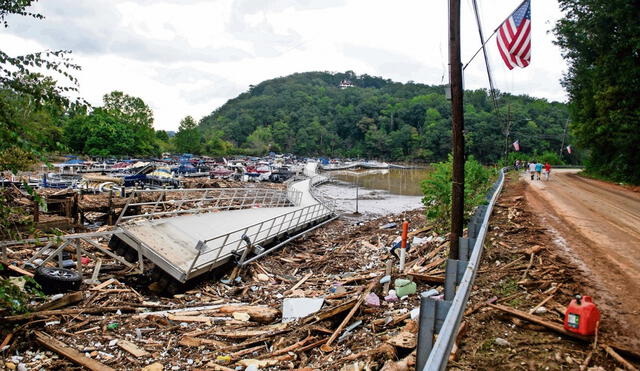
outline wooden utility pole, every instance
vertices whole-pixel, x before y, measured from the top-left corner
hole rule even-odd
[[[463,84],[460,39],[460,0],[449,0],[449,54],[450,82],[452,106],[452,136],[453,158],[452,185],[452,202],[450,244],[449,258],[454,259],[458,259],[459,238],[463,235],[464,186],[464,138],[463,133],[464,129],[463,106]]]

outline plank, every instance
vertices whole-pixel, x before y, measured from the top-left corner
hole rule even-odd
[[[93,359],[86,357],[76,350],[69,347],[62,342],[46,334],[39,331],[35,331],[36,341],[47,348],[67,358],[77,364],[94,371],[115,371],[114,369],[101,363]]]
[[[33,309],[34,312],[39,312],[39,311],[59,309],[60,308],[77,303],[83,300],[83,292],[80,291],[67,294],[60,298],[52,301],[48,303],[43,304]]]
[[[118,340],[117,345],[124,350],[130,353],[136,357],[138,358],[143,357],[149,356],[150,354],[145,350],[130,342],[126,340]]]

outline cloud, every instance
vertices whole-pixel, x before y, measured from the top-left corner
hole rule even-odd
[[[22,37],[32,38],[54,49],[70,49],[77,53],[92,55],[114,54],[141,61],[170,63],[174,62],[197,61],[211,63],[238,60],[252,56],[245,51],[232,46],[212,47],[197,47],[191,44],[185,35],[178,35],[172,25],[168,24],[163,25],[167,32],[174,36],[167,39],[154,38],[143,35],[124,22],[123,14],[115,7],[116,2],[100,0],[84,1],[57,0],[39,3],[35,10],[46,16],[44,21],[21,17],[10,20],[10,26],[6,31]]]
[[[423,80],[425,77],[430,78],[438,78],[442,74],[442,70],[427,67],[425,63],[410,55],[394,52],[387,49],[377,48],[351,44],[343,44],[342,52],[345,56],[360,60],[374,67],[377,75],[401,81],[407,81],[412,80],[416,81]]]

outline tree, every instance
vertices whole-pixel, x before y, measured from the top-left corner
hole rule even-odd
[[[55,129],[54,122],[63,110],[71,104],[65,93],[77,90],[77,81],[67,70],[79,70],[79,66],[72,63],[68,56],[69,51],[48,51],[18,56],[10,56],[0,49],[0,155],[9,156],[14,160],[0,162],[0,171],[5,170],[17,171],[23,169],[37,159],[44,159],[45,150],[56,148],[60,132]],[[0,20],[5,28],[9,27],[6,17],[13,14],[43,19],[42,15],[26,11],[35,0],[5,0],[0,3]],[[70,85],[61,85],[56,81],[39,73],[35,69],[51,71],[61,76],[63,81]],[[46,133],[53,134],[53,138],[47,137]]]
[[[273,138],[271,128],[270,126],[262,127],[264,126],[259,126],[247,137],[247,141],[248,147],[252,153],[257,154],[264,154],[268,151],[270,151],[273,144]]]
[[[567,16],[557,22],[554,30],[557,42],[569,64],[569,69],[562,82],[569,94],[572,121],[571,128],[580,146],[590,152],[586,162],[587,170],[598,175],[603,175],[618,181],[628,181],[640,185],[640,152],[636,149],[640,138],[640,53],[638,49],[640,37],[640,24],[637,19],[640,12],[640,2],[624,0],[559,0],[560,6]]]
[[[201,154],[201,135],[195,121],[192,116],[187,116],[180,121],[179,129],[174,138],[175,149],[179,152],[184,153]]]
[[[103,96],[103,109],[122,123],[126,124],[132,132],[135,141],[132,153],[149,156],[158,154],[159,150],[158,146],[155,140],[155,132],[153,128],[153,113],[149,106],[140,98],[128,95],[120,91],[114,91]]]
[[[119,91],[114,91],[103,96],[103,109],[109,112],[121,121],[125,121],[135,126],[143,128],[153,128],[153,113],[149,106],[140,98],[131,96]]]

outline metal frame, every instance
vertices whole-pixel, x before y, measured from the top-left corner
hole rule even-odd
[[[149,220],[159,217],[208,212],[216,210],[232,210],[256,207],[286,207],[299,205],[302,197],[302,192],[289,189],[285,191],[262,188],[206,188],[202,189],[134,190],[130,195],[117,220],[116,225],[132,219],[143,218]],[[133,202],[133,200],[145,194],[156,194],[160,194],[155,201]],[[143,214],[133,215],[126,215],[127,211],[134,207],[151,207],[150,210],[143,210]],[[185,205],[191,205],[196,206],[185,210],[180,209]],[[166,198],[175,193],[179,198]],[[165,211],[167,207],[178,208],[170,211]],[[163,211],[157,211],[160,206]]]
[[[97,249],[132,270],[131,273],[135,274],[144,272],[144,266],[142,263],[137,265],[128,262],[124,258],[105,248],[101,245],[98,239],[102,237],[106,237],[123,231],[119,229],[110,231],[72,234],[62,236],[44,237],[40,238],[0,242],[3,260],[8,262],[7,248],[20,245],[44,243],[44,246],[38,248],[32,256],[20,266],[24,269],[29,264],[33,265],[33,262],[40,256],[45,257],[40,266],[45,264],[57,258],[57,264],[61,269],[63,265],[62,253],[65,248],[74,248],[76,253],[76,270],[82,275],[82,256],[89,256],[96,261],[96,266],[92,275],[92,279],[96,279],[103,261],[85,247],[86,246]],[[139,262],[142,262],[142,254],[138,250]]]

